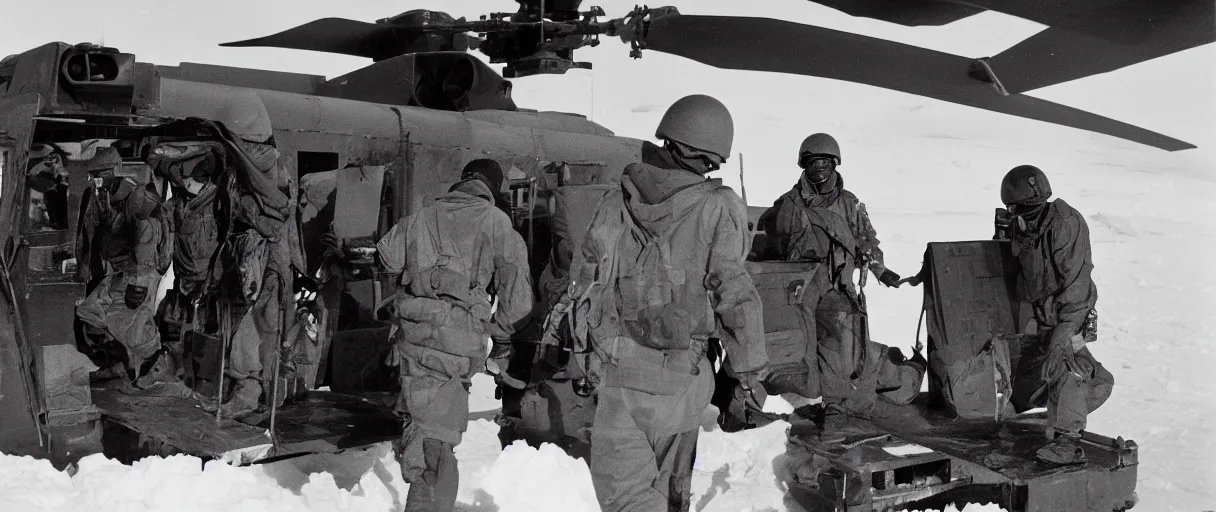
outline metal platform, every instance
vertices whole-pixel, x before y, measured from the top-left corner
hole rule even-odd
[[[93,402],[102,410],[104,454],[127,464],[150,455],[188,454],[207,460],[219,458],[227,453],[272,445],[267,419],[254,426],[227,419],[217,420],[214,414],[202,410],[193,399],[173,397],[137,396],[107,389],[94,389]],[[401,433],[401,420],[394,415],[381,396],[370,398],[311,390],[305,396],[282,407],[276,413],[277,445],[259,454],[258,458],[282,458],[300,454],[333,452],[396,439]]]
[[[843,444],[830,444],[819,441],[820,426],[804,417],[816,418],[815,410],[803,410],[791,418],[790,438],[791,456],[800,463],[792,495],[811,510],[876,511],[931,507],[940,509],[951,503],[960,507],[968,502],[996,503],[1011,512],[1084,511],[1105,512],[1127,510],[1136,504],[1137,447],[1134,442],[1085,433],[1083,442],[1088,462],[1069,466],[1050,466],[1034,460],[1034,453],[1048,442],[1043,415],[1025,415],[1000,423],[965,422],[936,417],[920,405],[881,408],[872,420],[850,418]]]

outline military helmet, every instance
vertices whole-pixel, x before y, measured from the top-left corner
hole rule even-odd
[[[725,105],[711,96],[697,94],[681,98],[671,105],[665,113],[655,133],[656,138],[678,142],[696,149],[714,154],[725,161],[731,153],[734,133],[733,118]]]
[[[801,164],[803,156],[807,154],[818,155],[829,155],[834,157],[838,165],[841,161],[841,152],[837,141],[831,136],[825,133],[816,133],[805,138],[800,147],[798,154],[798,163]]]
[[[235,136],[248,142],[257,143],[265,143],[272,137],[272,128],[269,115],[261,99],[251,91],[240,91],[230,95],[216,113],[212,120],[223,124],[225,128]]]
[[[1002,180],[1000,193],[1002,203],[1008,205],[1046,202],[1052,195],[1051,187],[1047,177],[1039,168],[1031,165],[1021,165],[1010,170]]]
[[[500,164],[496,161],[491,159],[476,159],[466,164],[462,171],[461,179],[464,180],[477,178],[482,180],[491,190],[493,193],[498,194],[502,192],[501,188],[504,180],[504,174]]]

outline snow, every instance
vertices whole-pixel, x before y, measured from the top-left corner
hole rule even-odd
[[[19,512],[65,512],[84,510],[135,512],[178,511],[338,511],[365,512],[402,510],[408,491],[390,446],[384,443],[339,454],[317,454],[263,465],[235,466],[217,460],[205,463],[192,456],[150,457],[127,466],[98,454],[81,459],[73,472],[57,472],[48,461],[0,454],[0,510]],[[461,475],[457,511],[598,512],[589,469],[584,460],[572,458],[549,443],[537,449],[518,441],[499,452],[496,425],[486,420],[471,421],[464,442],[455,449]],[[787,423],[779,422],[740,434],[722,434],[712,423],[716,411],[708,410],[706,415],[692,482],[694,510],[708,512],[785,510],[802,512],[802,508],[785,497],[783,483],[793,477],[784,456]],[[962,512],[1000,511],[999,507],[970,504]]]
[[[873,88],[820,79],[721,70],[649,50],[640,61],[627,58],[628,48],[606,38],[602,46],[578,51],[578,59],[594,62],[595,70],[514,80],[513,98],[522,106],[583,113],[621,135],[649,139],[666,106],[684,94],[707,93],[725,101],[735,117],[735,151],[745,153],[748,204],[768,205],[796,179],[795,149],[806,134],[825,130],[841,141],[846,185],[866,203],[890,267],[906,276],[917,271],[927,242],[990,239],[1000,177],[1015,164],[1032,163],[1046,170],[1055,193],[1083,213],[1090,226],[1099,299],[1099,341],[1089,348],[1117,379],[1111,399],[1088,418],[1090,431],[1136,441],[1140,450],[1137,510],[1192,511],[1216,509],[1216,441],[1210,421],[1216,414],[1210,371],[1216,364],[1215,279],[1209,260],[1216,251],[1216,160],[1212,65],[1216,45],[1190,50],[1110,73],[1052,87],[1031,94],[1188,140],[1201,149],[1169,153],[1102,136]],[[99,456],[85,458],[74,475],[56,471],[45,461],[0,455],[0,511],[152,510],[401,510],[408,490],[387,444],[242,468],[185,457],[153,458],[126,467]],[[330,15],[371,21],[401,10],[393,1],[316,2],[286,11],[267,1],[243,0],[234,8],[249,15],[197,20],[194,26],[229,27],[230,32],[184,30],[180,23],[148,21],[141,32],[124,31],[121,16],[94,6],[78,6],[85,15],[48,25],[35,22],[42,13],[16,11],[13,31],[0,30],[0,41],[12,48],[28,48],[52,39],[74,41],[109,22],[108,44],[137,54],[141,60],[171,65],[181,60],[337,75],[366,64],[366,60],[282,50],[216,48],[214,43],[268,34],[265,18],[284,28]],[[550,447],[500,446],[491,418],[498,407],[488,376],[474,378],[469,429],[456,452],[460,465],[459,510],[597,510],[587,466]],[[711,410],[699,444],[693,487],[694,511],[799,510],[785,499],[785,423],[728,435],[713,428]],[[768,16],[877,36],[968,56],[992,55],[1043,27],[1029,22],[984,13],[945,27],[905,28],[854,17],[800,0],[770,0],[760,14],[750,2],[701,0],[680,5],[685,13]],[[910,353],[922,298],[920,288],[891,289],[867,287],[873,338]],[[442,7],[456,16],[502,10],[499,0],[452,0]],[[807,400],[774,396],[765,409],[786,413]],[[729,186],[739,185],[737,158],[730,159],[719,174]],[[634,0],[597,1],[613,16],[630,10]],[[1001,510],[991,505],[971,504],[963,512]],[[150,8],[138,13],[149,21],[159,14]]]
[[[905,444],[907,445],[893,446],[889,446],[882,448],[889,454],[902,457],[912,455],[931,453],[931,449],[915,444]]]

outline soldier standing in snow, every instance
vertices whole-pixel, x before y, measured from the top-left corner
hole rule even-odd
[[[1059,465],[1085,462],[1085,454],[1079,442],[1087,415],[1105,402],[1113,389],[1113,377],[1092,355],[1085,344],[1096,339],[1096,287],[1090,276],[1093,268],[1088,227],[1082,215],[1062,200],[1048,201],[1052,193],[1047,177],[1036,167],[1024,164],[1009,171],[1001,183],[1001,199],[1008,210],[997,210],[995,239],[1009,239],[1019,266],[1015,288],[1017,297],[1033,306],[1039,344],[1024,348],[1010,401],[1018,412],[1045,405],[1048,409],[1048,436],[1053,440],[1035,455],[1042,461]]]
[[[761,410],[766,397],[761,383],[769,369],[764,342],[760,298],[743,264],[752,244],[742,200],[719,180],[707,180],[705,174],[717,169],[730,154],[734,124],[726,107],[711,96],[695,95],[680,99],[667,110],[655,134],[665,145],[644,144],[640,161],[625,168],[620,191],[613,191],[601,202],[572,268],[573,332],[594,350],[598,367],[589,368],[588,377],[595,382],[598,400],[591,439],[591,472],[598,500],[604,512],[677,510],[686,512],[690,506],[690,485],[702,413],[710,403],[714,388],[714,371],[706,351],[709,338],[720,335],[727,355],[726,364],[742,383],[736,391],[749,406]]]
[[[383,272],[399,278],[399,291],[391,307],[397,330],[393,358],[400,371],[401,389],[396,408],[405,419],[400,463],[405,481],[411,484],[405,511],[453,511],[458,487],[458,472],[454,449],[461,441],[468,422],[468,392],[472,376],[484,369],[512,387],[524,387],[505,373],[511,350],[510,336],[529,322],[533,305],[526,244],[495,201],[502,189],[504,176],[498,162],[482,158],[467,164],[458,183],[428,206],[402,219],[372,248],[353,249],[351,253],[374,253]],[[342,251],[331,233],[326,238],[328,257]],[[492,339],[493,348],[487,361],[486,338]],[[491,314],[492,298],[497,299],[497,309]]]
[[[819,133],[808,136],[800,146],[798,164],[803,170],[797,184],[762,215],[757,227],[766,233],[770,242],[756,252],[761,259],[810,260],[822,262],[804,296],[804,313],[816,326],[817,350],[807,350],[807,366],[818,364],[825,413],[822,434],[824,440],[842,441],[840,433],[848,415],[867,417],[874,407],[875,389],[859,382],[859,361],[864,360],[868,340],[862,339],[857,330],[858,315],[863,309],[852,277],[855,268],[869,269],[884,285],[898,288],[900,276],[885,267],[877,236],[864,205],[854,194],[844,188],[843,178],[836,169],[841,160],[839,145],[830,135]]]

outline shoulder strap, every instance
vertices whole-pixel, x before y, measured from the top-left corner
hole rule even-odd
[[[846,237],[832,228],[828,221],[824,216],[825,213],[829,214],[842,222],[846,226],[849,224],[847,220],[834,212],[823,208],[817,208],[802,204],[798,207],[810,227],[814,227],[820,229],[826,233],[836,244],[841,246],[849,255],[855,258],[857,257],[856,238],[851,233]]]

